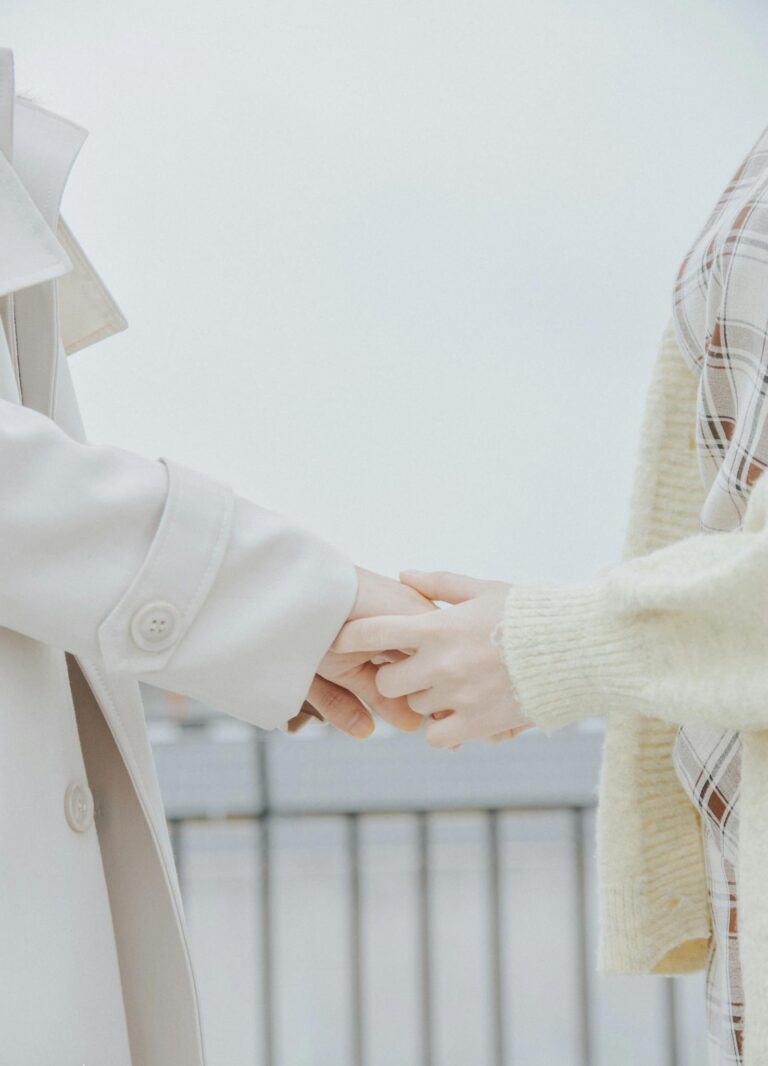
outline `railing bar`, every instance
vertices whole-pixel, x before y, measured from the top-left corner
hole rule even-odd
[[[272,820],[268,755],[267,744],[258,732],[254,730],[254,742],[256,746],[256,766],[260,811],[256,819],[259,825],[259,873],[261,952],[260,964],[261,974],[261,989],[262,1045],[264,1066],[275,1066],[275,1017],[273,916],[272,893]]]
[[[433,1066],[432,970],[431,918],[430,913],[430,856],[428,815],[423,812],[417,815],[419,880],[418,891],[418,923],[422,1052],[422,1066]]]
[[[275,1059],[274,1048],[274,1014],[275,1008],[273,986],[273,951],[271,861],[272,847],[270,817],[264,814],[259,819],[260,876],[259,880],[260,902],[261,950],[260,959],[262,1004],[261,1002],[263,1066],[274,1066]]]
[[[275,819],[328,816],[333,811],[271,811],[266,744],[257,742],[261,810],[223,817],[207,814],[189,816],[173,815],[168,818],[169,832],[180,885],[184,882],[185,827],[190,824],[220,821],[251,821],[259,824],[261,959],[263,1066],[275,1066],[276,1007],[273,978],[274,951],[271,859],[273,850],[272,838]],[[504,1006],[505,972],[503,946],[499,815],[553,809],[537,805],[479,809],[488,818],[489,860],[489,912],[494,1066],[506,1066],[509,1054]],[[418,859],[417,926],[419,969],[419,994],[421,1018],[421,1066],[434,1066],[433,956],[431,911],[430,812],[392,808],[391,813],[412,813],[416,816]],[[367,1048],[363,1010],[364,958],[360,869],[360,811],[346,811],[349,849],[351,924],[352,1047],[355,1057],[353,1066],[364,1066]],[[585,822],[593,807],[571,806],[574,823],[577,905],[577,954],[580,1020],[579,1059],[582,1066],[591,1066],[591,987],[587,929],[586,867]],[[677,1066],[679,1059],[678,1008],[676,982],[668,980],[666,991],[667,1066]],[[478,809],[459,805],[449,810],[478,814]],[[368,812],[373,817],[391,812],[376,811]],[[438,813],[446,813],[450,808],[441,808]]]
[[[271,818],[289,820],[298,818],[325,819],[355,813],[369,817],[390,817],[400,815],[417,815],[422,812],[420,807],[398,805],[374,807],[343,807],[321,806],[314,808],[305,807],[275,806],[270,802],[269,811]],[[551,804],[513,804],[506,806],[480,807],[459,803],[455,805],[441,805],[430,808],[430,813],[447,815],[458,814],[471,814],[482,815],[493,809],[499,813],[532,814],[580,810],[589,811],[593,809],[593,804],[569,804],[565,801]],[[260,801],[258,808],[235,811],[214,811],[188,809],[167,814],[168,823],[175,821],[183,823],[228,822],[248,821],[258,818],[263,809]]]
[[[678,1066],[679,1059],[678,1036],[678,981],[674,978],[667,978],[665,982],[667,1006],[667,1031],[666,1035],[667,1047],[667,1060],[668,1066]]]
[[[253,814],[261,813],[273,815],[272,805],[268,743],[258,731],[254,729],[255,759],[255,765],[257,780],[257,791],[259,810]]]
[[[347,817],[347,835],[349,878],[350,922],[350,1007],[351,1040],[354,1066],[365,1066],[365,1051],[364,1004],[363,983],[364,979],[361,894],[360,853],[360,827],[359,816],[351,812]]]
[[[587,890],[587,854],[585,824],[587,808],[574,807],[572,812],[574,825],[574,856],[575,868],[576,910],[578,917],[576,924],[577,986],[580,1031],[579,1036],[579,1049],[581,1066],[591,1066],[592,1062],[591,994],[592,978],[588,949],[587,932],[589,917]]]
[[[505,1066],[504,995],[504,972],[502,952],[501,913],[501,870],[499,854],[499,820],[497,811],[491,809],[487,814],[488,842],[489,930],[489,943],[493,1045],[493,1066]]]

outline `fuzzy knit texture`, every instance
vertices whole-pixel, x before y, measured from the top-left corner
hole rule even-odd
[[[598,853],[601,924],[597,966],[602,973],[689,973],[705,968],[712,933],[700,820],[675,771],[671,754],[679,725],[702,722],[742,731],[743,745],[739,882],[739,923],[745,1003],[745,1066],[768,1066],[768,769],[768,475],[759,478],[751,492],[742,528],[733,532],[700,532],[699,513],[705,496],[694,440],[698,381],[679,350],[670,321],[663,334],[648,393],[622,562],[599,570],[588,583],[565,585],[513,585],[506,602],[502,641],[507,668],[525,713],[547,734],[593,714],[607,716],[598,805]]]

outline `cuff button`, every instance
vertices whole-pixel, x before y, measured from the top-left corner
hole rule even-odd
[[[179,614],[178,609],[168,602],[157,601],[146,605],[136,612],[131,623],[131,634],[134,641],[142,650],[153,651],[161,651],[171,646],[175,641],[178,628]]]

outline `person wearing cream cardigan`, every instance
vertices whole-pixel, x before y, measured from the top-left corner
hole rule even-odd
[[[507,584],[442,573],[403,572],[400,579],[430,598],[452,605],[440,612],[408,618],[380,617],[350,622],[334,645],[341,652],[398,649],[377,672],[378,689],[388,697],[406,697],[411,707],[426,717],[426,737],[433,746],[451,748],[471,739],[501,739],[536,725],[547,734],[589,716],[605,715],[606,729],[598,808],[598,858],[601,923],[597,968],[605,974],[686,974],[707,968],[709,1064],[768,1065],[768,476],[766,316],[768,309],[768,130],[748,154],[707,221],[677,275],[672,317],[663,332],[647,396],[623,559],[596,572],[590,581],[568,584]],[[689,744],[695,770],[688,783],[679,752]]]

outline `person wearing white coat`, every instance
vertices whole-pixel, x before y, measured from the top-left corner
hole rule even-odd
[[[116,448],[86,444],[65,355],[125,327],[125,320],[58,213],[64,184],[85,135],[78,126],[14,95],[12,54],[0,51],[0,683],[0,1066],[203,1066],[204,1053],[179,891],[143,715],[139,680],[198,699],[267,729],[302,720],[312,710],[304,701],[311,687],[315,706],[363,720],[369,712],[339,682],[407,728],[407,708],[377,696],[366,656],[345,665],[326,653],[349,614],[392,610],[423,610],[424,600],[403,601],[403,586],[363,573],[325,543],[205,477],[169,459],[149,460]]]

